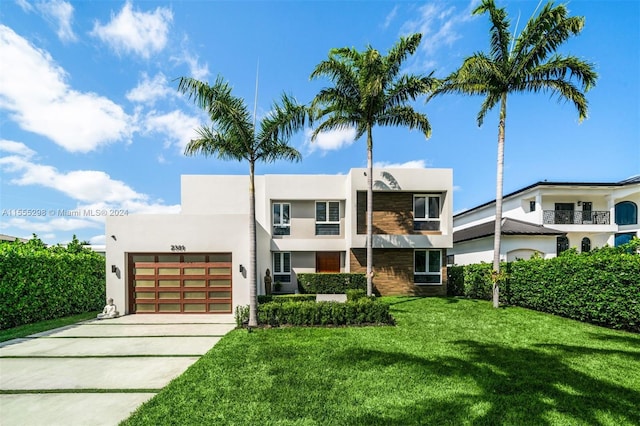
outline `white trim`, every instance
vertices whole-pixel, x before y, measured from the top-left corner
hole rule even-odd
[[[414,263],[413,267],[414,279],[414,285],[442,285],[442,251],[440,250],[418,249],[414,251]],[[437,272],[433,271],[429,271],[429,253],[433,252],[438,254],[439,259]],[[425,252],[425,271],[416,271],[416,254],[419,252]],[[416,282],[415,277],[417,276],[435,276],[439,277],[439,281],[436,283],[424,283]]]

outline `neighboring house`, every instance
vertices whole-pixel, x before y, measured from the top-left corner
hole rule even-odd
[[[25,243],[29,241],[28,239],[16,237],[4,234],[0,234],[0,241],[8,241],[13,242],[17,240],[18,240],[21,242]]]
[[[107,294],[127,312],[184,312],[231,313],[235,306],[248,304],[249,298],[249,201],[247,176],[184,175],[181,181],[181,214],[137,215],[107,218],[106,229]],[[366,272],[366,169],[352,169],[347,175],[256,175],[257,264],[259,293],[265,293],[263,279],[267,268],[271,270],[274,282],[280,281],[283,292],[297,292],[297,274],[307,272]],[[452,171],[448,169],[375,169],[373,209],[374,287],[382,295],[403,294],[446,295],[445,252],[452,247]]]
[[[638,221],[638,207],[640,203],[640,175],[620,182],[608,183],[539,182],[504,196],[501,247],[501,260],[512,261],[519,258],[528,259],[535,253],[545,258],[553,257],[570,248],[583,252],[606,245],[615,246],[625,243],[635,236],[640,236],[640,227]],[[492,262],[495,218],[495,200],[454,215],[454,246],[448,253],[448,263],[461,265],[482,262]]]

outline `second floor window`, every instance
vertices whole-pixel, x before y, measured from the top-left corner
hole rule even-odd
[[[286,203],[273,203],[273,235],[290,235],[290,211],[291,209],[290,204]]]
[[[414,195],[414,206],[413,210],[414,216],[414,230],[419,231],[435,231],[440,230],[440,218],[441,202],[439,195]]]
[[[320,201],[316,203],[316,235],[340,235],[340,205],[339,201]]]

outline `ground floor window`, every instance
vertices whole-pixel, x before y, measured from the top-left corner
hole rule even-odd
[[[414,283],[418,285],[440,285],[442,281],[441,278],[441,250],[414,250]]]
[[[619,234],[615,234],[615,237],[614,244],[616,247],[627,243],[631,241],[636,234],[634,233],[617,233]]]
[[[581,252],[587,253],[585,252],[590,252],[591,248],[591,242],[589,238],[585,237],[582,239],[581,246]]]
[[[291,282],[291,252],[273,252],[273,282],[287,283]]]
[[[565,236],[561,236],[557,237],[557,250],[556,255],[559,255],[563,252],[569,249],[569,241],[567,237]]]

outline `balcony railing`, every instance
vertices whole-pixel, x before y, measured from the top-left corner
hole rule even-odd
[[[599,225],[606,225],[610,224],[610,211],[580,211],[558,210],[543,210],[543,224],[581,224],[590,225],[594,224]]]

